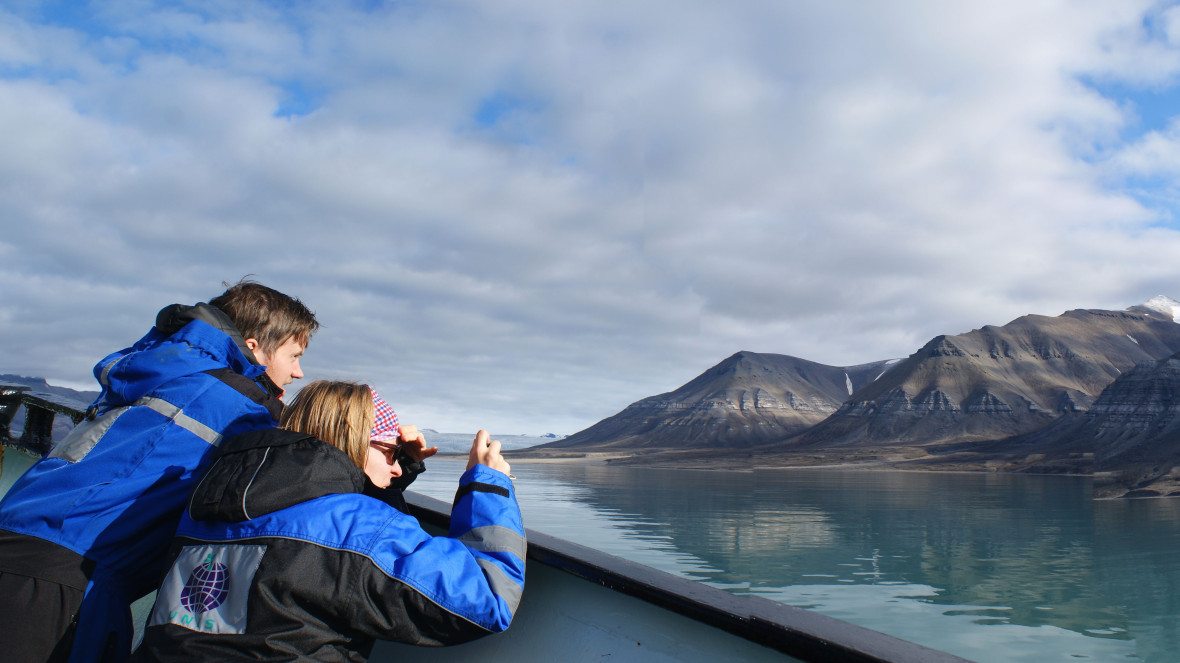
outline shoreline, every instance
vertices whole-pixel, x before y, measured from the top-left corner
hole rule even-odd
[[[1070,477],[1095,481],[1093,500],[1152,499],[1180,497],[1180,481],[1173,477],[1160,477],[1141,485],[1131,486],[1108,483],[1112,475],[1106,472],[1072,471],[1067,467],[1039,471],[1034,467],[1022,467],[1017,463],[1000,463],[993,461],[970,461],[922,464],[923,459],[898,453],[892,458],[875,458],[871,460],[823,460],[812,457],[801,462],[785,462],[781,459],[763,463],[752,457],[741,458],[731,457],[729,461],[749,461],[748,465],[739,467],[730,462],[723,466],[699,456],[685,458],[617,452],[597,452],[557,454],[530,454],[523,448],[519,455],[510,452],[504,455],[508,461],[525,464],[614,465],[624,467],[742,473],[809,470],[957,474],[997,474]]]
[[[1111,476],[1103,472],[1013,470],[986,462],[969,462],[923,465],[913,463],[922,459],[899,453],[892,458],[875,458],[871,460],[822,460],[813,456],[801,462],[792,463],[781,460],[761,462],[752,457],[730,457],[728,461],[749,462],[744,466],[736,466],[731,462],[723,466],[716,464],[713,457],[703,458],[699,455],[677,458],[675,454],[638,454],[622,452],[590,452],[530,453],[527,448],[503,453],[509,463],[544,465],[589,465],[738,473],[809,470],[957,474],[999,474],[1072,477],[1096,481],[1094,500],[1149,499],[1180,497],[1180,483],[1163,478],[1154,489],[1155,482],[1134,487],[1122,486],[1110,491],[1111,484],[1100,485]],[[452,460],[465,460],[468,454],[458,452],[438,452],[437,458]]]

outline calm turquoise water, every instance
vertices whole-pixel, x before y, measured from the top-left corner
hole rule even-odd
[[[813,610],[984,663],[1020,661],[1180,661],[1180,500],[1092,501],[1088,479],[1054,477],[818,470],[788,470],[741,472],[638,469],[516,461],[512,464],[526,526],[741,594],[754,594]],[[464,463],[435,458],[413,489],[449,501]]]

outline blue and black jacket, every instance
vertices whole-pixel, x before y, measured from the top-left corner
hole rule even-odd
[[[136,661],[250,660],[366,661],[377,638],[421,645],[457,644],[508,628],[523,592],[526,544],[520,513],[509,476],[480,464],[463,474],[453,509],[449,536],[429,536],[413,517],[362,493],[366,476],[343,452],[311,436],[280,429],[245,434],[225,443],[194,492],[172,548],[173,563],[160,588]]]
[[[236,434],[275,426],[282,406],[277,397],[280,391],[256,362],[227,315],[204,303],[193,306],[174,305],[161,310],[154,328],[133,346],[105,357],[93,370],[103,390],[85,420],[18,480],[0,503],[0,571],[40,578],[85,591],[77,623],[74,660],[97,659],[116,633],[115,660],[125,656],[130,644],[130,602],[154,589],[167,566],[167,554],[175,529],[193,486],[222,440]]]

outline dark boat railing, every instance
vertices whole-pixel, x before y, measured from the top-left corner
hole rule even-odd
[[[71,419],[75,426],[84,418],[87,404],[50,393],[36,391],[25,385],[6,383],[0,383],[0,443],[23,448],[43,456],[49,451],[53,443],[53,430],[54,420],[57,415],[63,415]],[[21,405],[25,406],[25,419],[23,429],[19,438],[13,438],[10,427]]]
[[[804,661],[847,663],[967,663],[971,661],[840,620],[756,596],[740,596],[559,538],[528,530],[528,559],[720,629]],[[85,415],[86,404],[19,385],[0,382],[0,444],[19,447],[44,455],[52,445],[54,417],[64,415],[77,424]],[[422,522],[444,530],[449,526],[450,504],[408,491],[406,497],[412,514]],[[19,438],[12,438],[9,427],[21,405],[26,408],[24,428]]]

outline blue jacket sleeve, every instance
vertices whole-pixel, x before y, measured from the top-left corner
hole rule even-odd
[[[527,544],[520,511],[515,496],[513,484],[507,475],[483,465],[476,465],[462,475],[452,510],[450,536],[464,544],[476,559],[492,591],[502,602],[509,621],[516,610],[523,590]],[[508,620],[502,624],[507,629]]]
[[[403,514],[394,514],[370,558],[382,573],[359,592],[361,603],[352,623],[368,623],[366,630],[379,638],[424,645],[455,644],[507,629],[519,604],[524,586],[526,543],[521,517],[511,481],[506,475],[485,466],[477,466],[463,474],[452,510],[450,536],[431,537],[412,518]]]

